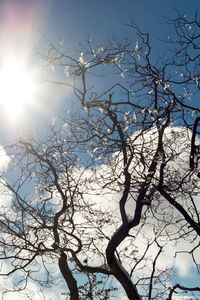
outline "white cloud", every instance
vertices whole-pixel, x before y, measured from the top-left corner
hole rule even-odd
[[[0,183],[0,213],[4,211],[5,209],[10,207],[12,198],[11,192],[9,190],[6,186],[6,184],[4,180],[2,179]]]
[[[177,251],[190,251],[194,245],[198,244],[198,239],[192,244],[184,238],[176,239],[181,230],[186,230],[185,223],[181,218],[178,211],[170,206],[167,201],[157,193],[154,198],[152,207],[146,215],[146,224],[142,228],[138,227],[132,229],[130,233],[136,238],[132,240],[128,238],[121,244],[118,250],[124,253],[122,249],[127,249],[123,258],[125,266],[130,270],[135,263],[135,259],[139,260],[144,252],[148,243],[153,241],[156,235],[158,243],[163,246],[163,250],[157,262],[158,269],[163,270],[173,267],[177,268],[179,276],[189,276],[193,263],[190,255],[185,253],[175,255]],[[112,221],[120,220],[119,211],[119,200],[121,196],[120,188],[120,184],[123,180],[122,156],[119,152],[113,153],[113,160],[107,165],[101,165],[95,174],[91,170],[86,173],[87,194],[85,194],[85,199],[99,209],[112,212]],[[168,161],[165,172],[164,182],[176,189],[179,183],[189,171],[189,160],[191,137],[191,132],[187,129],[183,127],[169,127],[165,129],[164,140],[165,154]],[[142,135],[138,132],[133,135],[130,142],[134,141],[133,147],[135,154],[131,167],[133,182],[133,192],[126,205],[126,210],[130,217],[133,217],[135,206],[135,200],[138,194],[138,184],[134,186],[134,182],[142,182],[146,177],[149,164],[157,146],[158,138],[158,133],[156,127]],[[139,276],[145,275],[149,275],[152,269],[152,260],[156,255],[159,249],[156,243],[152,243],[146,254],[146,259],[140,264],[134,273]],[[170,195],[180,198],[176,198],[189,212],[192,208],[189,195],[193,190],[194,186],[187,180],[183,182],[182,188]],[[104,233],[110,235],[115,232],[116,225],[111,222],[102,227]],[[104,239],[98,245],[102,245],[101,248],[105,249],[108,240]],[[140,154],[141,150],[146,160],[146,166],[142,163]],[[195,173],[192,178],[196,186],[200,187]],[[159,175],[159,167],[155,174],[153,183],[155,184]],[[161,156],[158,166],[160,166],[162,160]],[[107,186],[103,190],[102,186]],[[130,254],[136,250],[133,255]],[[153,211],[154,217],[151,216]],[[111,176],[113,181],[110,181]],[[126,253],[128,254],[126,259]]]
[[[10,158],[7,154],[5,150],[1,147],[0,148],[0,173],[4,172],[7,168],[9,163],[10,163]]]
[[[172,300],[190,300],[195,299],[195,297],[187,295],[187,296],[176,295],[172,297]]]
[[[122,155],[117,151],[108,165],[101,165],[97,171],[89,170],[84,172],[85,176],[81,178],[83,187],[83,198],[75,200],[82,208],[74,211],[74,222],[79,226],[74,232],[75,235],[80,236],[85,245],[84,252],[79,255],[80,260],[84,260],[88,255],[88,265],[102,265],[105,261],[105,256],[101,255],[98,250],[105,254],[105,250],[108,242],[106,236],[110,237],[115,231],[120,222],[119,209],[119,202],[121,195],[121,185],[123,181]],[[182,221],[177,223],[168,224],[168,220],[179,220],[179,215],[177,211],[169,208],[166,200],[157,195],[153,201],[155,203],[146,214],[145,219],[146,224],[143,226],[140,225],[130,231],[133,237],[125,240],[118,249],[124,265],[128,271],[141,259],[146,250],[147,245],[151,243],[144,260],[139,263],[133,274],[134,278],[138,277],[142,278],[151,274],[152,268],[152,259],[154,259],[159,249],[155,241],[153,242],[156,236],[159,244],[163,246],[163,250],[157,262],[157,267],[160,271],[164,271],[168,268],[174,267],[177,268],[179,276],[189,276],[193,263],[189,255],[184,253],[175,255],[176,251],[190,251],[192,245],[184,238],[176,240],[177,235],[182,226]],[[167,174],[165,182],[169,184],[174,184],[188,172],[189,164],[189,149],[191,133],[187,129],[175,127],[166,129],[164,141],[166,144],[166,157],[170,160],[166,168]],[[136,183],[144,181],[149,166],[148,159],[150,162],[157,142],[157,131],[154,129],[141,136],[137,132],[133,138],[138,134],[134,142],[135,157],[131,166],[132,176]],[[126,208],[128,214],[133,217],[135,205],[135,200],[138,194],[138,184],[134,184],[132,194],[128,201]],[[55,194],[51,202],[56,212],[60,207],[60,198]],[[183,185],[185,190],[180,192],[180,201],[182,201],[182,194],[190,192],[191,188],[189,182],[184,182]],[[143,165],[140,155],[141,149],[147,161],[147,165]],[[45,292],[46,299],[51,300],[56,299],[52,293],[49,294]],[[182,203],[189,208],[189,198],[185,197]],[[155,183],[159,175],[157,171],[154,177]],[[51,243],[51,237],[49,241],[44,241],[49,247]],[[66,221],[63,226],[67,227],[71,223]],[[169,239],[169,234],[175,238],[175,241]],[[38,298],[41,297],[40,291],[36,291]],[[78,174],[80,170],[73,170]],[[94,213],[90,215],[90,208]],[[32,285],[31,290],[35,291]],[[159,165],[162,160],[160,157]],[[73,239],[72,243],[76,243]]]
[[[190,275],[190,271],[192,271],[193,262],[191,257],[192,256],[186,253],[181,253],[176,257],[175,261],[175,265],[178,271],[178,275],[181,277],[186,277]],[[185,246],[184,244],[183,246]],[[184,247],[183,249],[185,249]]]

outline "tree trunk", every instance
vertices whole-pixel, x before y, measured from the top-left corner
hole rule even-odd
[[[59,259],[59,267],[62,274],[68,286],[70,293],[70,300],[79,300],[79,295],[78,291],[77,282],[75,278],[74,278],[72,273],[67,263],[67,257],[65,253],[63,251]]]
[[[122,225],[114,234],[108,244],[106,251],[106,255],[109,266],[112,272],[116,279],[120,282],[124,289],[128,297],[128,299],[133,300],[142,300],[142,299],[138,292],[136,287],[133,283],[128,273],[123,267],[119,261],[114,254],[117,247],[124,239],[128,234],[129,230],[128,226],[124,225]]]

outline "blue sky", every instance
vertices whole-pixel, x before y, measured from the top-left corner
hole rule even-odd
[[[159,41],[159,38],[167,39],[170,34],[170,28],[166,23],[165,17],[170,17],[175,15],[174,7],[188,15],[192,15],[200,6],[197,1],[179,0],[170,0],[166,1],[156,0],[127,0],[123,1],[119,0],[104,0],[100,1],[88,0],[25,0],[0,0],[1,27],[3,32],[7,25],[11,33],[14,29],[11,39],[14,39],[15,44],[11,46],[14,50],[17,44],[16,54],[23,52],[22,39],[26,40],[28,45],[33,44],[38,48],[41,42],[38,33],[38,28],[42,29],[45,34],[54,41],[65,38],[65,48],[77,46],[79,42],[84,40],[90,33],[96,42],[100,44],[113,34],[118,38],[124,38],[128,34],[131,38],[131,32],[122,24],[128,24],[131,18],[135,21],[144,32],[149,32],[153,50],[156,55],[162,55],[165,45]],[[58,97],[58,89],[46,84],[42,81],[49,76],[45,73],[40,83],[46,92],[38,96],[37,103],[43,109],[27,109],[22,117],[14,126],[11,117],[7,115],[0,108],[0,144],[5,144],[17,138],[18,135],[25,130],[30,130],[48,123],[55,112],[59,114],[59,110],[63,108],[62,103],[66,98],[63,91],[62,96]],[[17,8],[18,19],[22,21],[17,32],[19,20],[18,21],[17,25],[12,21],[13,15],[6,19],[4,5],[6,3],[14,3],[14,7]],[[35,58],[30,55],[29,59],[29,63],[34,69]],[[23,11],[22,7],[28,7],[32,8]],[[54,91],[57,96],[55,99],[54,95]]]
[[[91,0],[62,0],[58,1],[53,1],[49,2],[49,7],[45,14],[45,18],[42,25],[49,37],[56,38],[66,38],[65,43],[66,46],[77,46],[78,42],[84,39],[89,34],[99,43],[103,42],[109,35],[114,34],[121,39],[128,34],[130,35],[126,27],[121,24],[130,22],[131,17],[144,32],[149,32],[152,43],[152,48],[156,55],[161,55],[166,45],[161,43],[158,39],[166,39],[171,33],[170,28],[166,23],[166,17],[172,17],[176,16],[174,8],[178,9],[181,13],[185,13],[186,15],[193,16],[196,10],[200,12],[200,5],[199,1],[177,0],[150,0],[103,0],[99,1]],[[180,282],[193,285],[197,284],[192,271],[188,279],[184,278],[180,279]]]
[[[51,33],[63,35],[64,34],[71,40],[77,42],[77,40],[81,39],[89,33],[93,35],[97,38],[105,38],[113,31],[118,34],[122,34],[123,30],[121,24],[129,22],[130,18],[133,18],[142,28],[144,30],[151,32],[156,38],[164,35],[166,31],[166,24],[164,16],[171,16],[173,13],[173,7],[178,9],[187,13],[191,13],[198,9],[197,5],[198,1],[176,0],[178,1],[168,0],[169,1],[155,0],[150,1],[148,0],[128,0],[122,1],[111,0],[95,1],[89,0],[75,1],[69,0],[62,1],[51,1],[46,16],[46,23],[48,31]]]
[[[122,39],[127,36],[132,37],[132,31],[122,24],[129,24],[131,19],[135,21],[144,33],[150,33],[150,40],[153,52],[155,57],[160,56],[166,51],[166,44],[160,41],[160,39],[166,40],[171,33],[172,28],[167,23],[166,17],[172,17],[176,16],[175,9],[192,17],[196,10],[200,9],[200,2],[194,0],[190,1],[186,0],[167,0],[169,1],[155,0],[150,1],[148,0],[104,0],[100,1],[84,0],[61,0],[57,1],[53,0],[48,0],[42,13],[43,18],[40,18],[40,24],[43,31],[54,41],[65,38],[64,46],[68,48],[77,46],[79,42],[85,40],[89,33],[97,44],[103,44],[109,36],[114,34],[117,38]],[[64,93],[64,101],[67,99]],[[53,104],[56,99],[52,99]],[[60,109],[59,104],[56,109]]]
[[[30,1],[21,0],[21,3],[37,3],[34,14],[30,14],[31,22],[27,32],[26,29],[23,34],[30,44],[35,44],[36,48],[41,46],[42,41],[38,34],[38,28],[42,29],[45,34],[54,41],[58,39],[65,38],[65,47],[70,47],[77,46],[79,42],[85,39],[89,33],[99,44],[104,42],[108,36],[114,34],[117,38],[122,38],[128,34],[132,35],[123,24],[128,24],[131,18],[133,19],[144,32],[149,32],[152,43],[152,48],[156,55],[161,55],[164,50],[165,44],[160,43],[159,39],[166,39],[170,32],[170,28],[166,23],[165,17],[171,17],[175,16],[174,7],[181,12],[191,16],[194,15],[195,11],[200,11],[200,2],[197,0],[136,0],[103,0],[99,1],[95,0],[28,0]],[[0,102],[0,144],[3,145],[10,143],[17,139],[20,132],[24,132],[43,128],[51,122],[51,119],[55,113],[59,113],[63,108],[66,100],[65,90],[58,92],[59,87],[53,87],[43,81],[41,81],[45,88],[37,100],[37,104],[43,109],[36,109],[30,106],[23,112],[23,116],[17,121],[11,122],[9,114],[5,114]],[[31,54],[29,58],[29,67],[34,68],[34,64],[37,60]],[[6,1],[0,0],[0,13],[2,17],[4,12],[2,8]],[[16,45],[21,41],[21,34],[18,32],[16,36]],[[44,76],[48,77],[50,70],[41,76],[44,80]],[[14,0],[12,1],[17,6],[20,1]],[[27,20],[23,20],[26,26]],[[1,24],[5,25],[2,20]]]

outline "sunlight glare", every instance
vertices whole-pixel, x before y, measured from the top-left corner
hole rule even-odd
[[[37,87],[36,82],[34,76],[34,71],[28,70],[26,66],[25,62],[19,61],[16,59],[7,59],[0,70],[0,108],[7,117],[12,120],[18,119],[27,107],[33,105],[36,94]]]

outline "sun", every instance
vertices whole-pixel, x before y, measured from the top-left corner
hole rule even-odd
[[[19,60],[16,58],[8,58],[0,67],[0,108],[2,111],[9,119],[14,120],[19,119],[24,111],[29,107],[34,104],[35,99],[37,92],[37,87],[35,75],[33,70],[28,69],[27,65],[26,65],[25,61]]]

